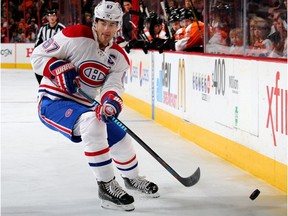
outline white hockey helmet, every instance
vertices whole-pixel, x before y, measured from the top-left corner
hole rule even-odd
[[[107,1],[104,0],[101,2],[95,7],[94,12],[94,20],[97,18],[110,21],[115,21],[121,23],[122,21],[123,12],[121,7],[119,3],[115,2]]]

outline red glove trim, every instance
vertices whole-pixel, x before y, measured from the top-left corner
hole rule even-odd
[[[46,63],[43,73],[43,75],[49,78],[50,80],[51,78],[51,73],[49,69],[50,64],[51,64],[56,61],[59,59],[57,59],[53,57],[54,58],[52,58]]]
[[[114,95],[118,95],[115,91],[107,91],[101,98],[101,104],[103,104],[104,103],[106,98],[111,94]],[[121,96],[117,96],[119,97]]]

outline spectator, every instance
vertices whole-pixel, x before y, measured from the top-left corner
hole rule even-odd
[[[14,1],[10,0],[8,4],[8,17],[9,19],[13,18],[15,21],[15,17],[18,12],[17,10],[17,6],[12,2]],[[12,36],[12,31],[11,34]]]
[[[268,37],[271,41],[275,41],[278,40],[278,36],[279,36],[277,29],[277,20],[280,14],[282,13],[286,13],[287,11],[288,10],[280,9],[276,9],[271,12],[272,21],[273,25],[271,26],[270,35],[269,33]],[[274,38],[275,37],[277,38]]]
[[[87,26],[90,27],[92,27],[92,17],[93,9],[92,11],[93,7],[92,8],[93,1],[91,0],[83,0],[82,3],[82,11],[81,9],[82,17],[82,23]]]
[[[33,19],[32,17],[31,22],[27,30],[27,37],[30,41],[31,42],[35,43],[36,41],[37,34],[38,30],[38,25],[34,22],[36,21],[34,17]]]
[[[252,26],[250,33],[252,33],[251,40],[251,49],[246,53],[249,55],[267,57],[270,53],[272,49],[272,43],[268,38],[268,36],[270,32],[271,26],[268,21],[268,20],[263,19],[262,17],[255,16],[251,18],[251,22],[249,22],[253,24],[250,27]]]
[[[36,19],[32,17],[31,20],[30,24],[29,24],[28,28],[31,27],[31,29],[35,30],[35,33],[39,32],[38,31],[38,25],[36,23]]]
[[[192,7],[191,0],[185,0],[184,7],[186,9],[191,9]]]
[[[25,33],[26,30],[24,25],[23,22],[19,22],[18,25],[18,26],[17,30],[19,34],[24,33]]]
[[[192,5],[194,9],[195,14],[198,20],[202,22],[204,21],[203,16],[204,18],[204,0],[191,0],[193,5]]]
[[[243,37],[243,32],[242,28],[234,28],[233,30],[232,28],[229,34],[230,44],[230,54],[238,54],[236,55],[244,54]]]
[[[209,49],[208,53],[224,53],[228,50],[226,50],[228,34],[226,26],[226,24],[221,18],[219,13],[215,11],[213,13],[212,11],[212,16],[211,25],[209,29],[208,36],[209,36],[208,45],[207,47],[209,47],[207,50]]]
[[[17,25],[14,19],[12,18],[10,18],[9,27],[9,41],[11,41],[12,33],[16,31],[17,31]]]
[[[170,16],[173,12],[174,11],[178,9],[180,9],[178,3],[178,1],[174,0],[169,0],[167,1],[169,2],[165,1],[165,5],[167,16]]]
[[[23,43],[30,43],[30,42],[29,38],[27,38],[24,32],[20,34],[20,41],[18,42]]]
[[[178,1],[174,0],[169,0],[168,3],[169,11],[171,11],[178,8]]]
[[[92,22],[93,24],[91,14],[87,13],[85,13],[84,18],[85,16],[83,24],[89,27],[92,27]]]
[[[24,8],[23,10],[22,5],[18,5],[17,12],[18,13],[14,14],[15,18],[14,16],[16,22],[19,22],[22,17],[23,19],[24,15]]]
[[[185,0],[185,4],[184,8],[187,9],[189,9],[193,10],[194,14],[193,15],[197,17],[198,20],[203,22],[203,15],[202,15],[204,8],[204,0]],[[195,17],[194,18],[195,20]]]
[[[132,10],[132,0],[124,0],[123,3],[124,12],[122,26],[122,33],[125,41],[130,41],[132,39],[132,35],[133,29],[131,22],[131,17],[132,15],[128,12]]]
[[[11,33],[13,34],[12,35],[10,41],[12,43],[17,43],[21,41],[21,38],[19,33],[17,32],[19,31],[15,31]]]
[[[28,8],[32,6],[33,5],[33,1],[31,0],[23,0],[22,7],[23,8]]]
[[[93,1],[91,0],[83,0],[82,3],[82,12],[81,10],[82,14],[84,14],[89,13],[90,15],[90,17],[93,12],[93,5],[92,7]]]
[[[277,37],[274,37],[278,39],[278,40],[271,41],[273,42],[273,49],[270,55],[270,57],[283,57],[287,58],[287,13],[283,12],[285,13],[280,13],[278,17],[276,19],[277,22],[276,27],[276,33]]]
[[[5,43],[8,42],[8,37],[7,33],[8,31],[7,26],[7,22],[5,18],[1,18],[1,43]]]

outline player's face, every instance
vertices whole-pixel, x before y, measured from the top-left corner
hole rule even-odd
[[[182,25],[185,27],[189,26],[192,22],[192,20],[188,19],[183,19],[182,21]]]
[[[179,21],[173,21],[175,22],[171,22],[173,23],[171,24],[174,31],[176,31],[181,28],[181,25]]]
[[[160,33],[161,29],[162,29],[161,24],[157,24],[159,25],[155,25],[154,28],[154,35],[156,35]]]
[[[113,38],[115,34],[118,29],[118,22],[103,20],[98,20],[98,21],[95,26],[98,38],[98,40],[99,44],[103,46],[107,46],[112,38]]]

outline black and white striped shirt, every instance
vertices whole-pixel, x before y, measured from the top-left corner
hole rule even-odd
[[[37,39],[34,47],[36,47],[53,36],[60,31],[66,27],[61,23],[58,22],[54,27],[50,27],[49,23],[46,23],[41,27],[37,36]]]

